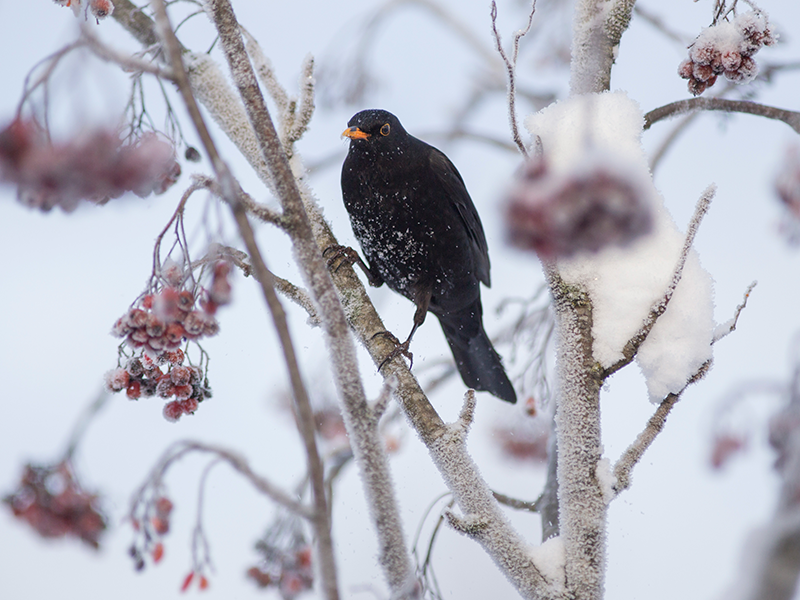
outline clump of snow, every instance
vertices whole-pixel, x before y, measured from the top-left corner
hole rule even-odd
[[[565,172],[574,171],[576,165],[601,152],[609,159],[624,163],[628,172],[636,172],[649,182],[646,201],[652,206],[652,231],[624,248],[610,247],[595,254],[583,253],[556,261],[558,269],[565,282],[580,285],[589,293],[593,303],[594,358],[605,368],[623,358],[622,350],[626,342],[641,328],[653,304],[663,296],[668,286],[683,246],[684,238],[664,206],[663,198],[654,187],[641,141],[643,117],[639,106],[622,92],[578,96],[553,104],[527,119],[526,124],[531,134],[541,139],[544,156],[552,170]],[[665,313],[661,316],[640,348],[637,361],[645,377],[651,401],[659,401],[669,393],[679,391],[702,364],[711,358],[711,345],[714,328],[712,278],[702,267],[695,252],[690,251],[683,274]]]
[[[598,461],[596,469],[596,476],[599,483],[603,499],[607,505],[613,500],[616,495],[614,488],[617,482],[617,480],[613,473],[611,464],[609,458],[603,458]]]
[[[531,547],[529,552],[534,563],[537,568],[548,581],[561,588],[565,587],[565,550],[563,540],[558,536],[545,540],[541,545],[537,546]]]

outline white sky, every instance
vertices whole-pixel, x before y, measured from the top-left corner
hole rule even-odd
[[[786,144],[798,139],[787,126],[752,117],[705,115],[677,143],[655,176],[677,225],[683,230],[699,194],[714,181],[718,194],[695,242],[702,263],[715,280],[716,321],[727,321],[751,280],[760,280],[736,332],[715,347],[715,367],[704,381],[688,390],[662,434],[634,473],[633,488],[612,503],[609,518],[607,593],[609,598],[719,598],[738,572],[746,536],[771,514],[776,487],[764,425],[776,402],[757,395],[732,415],[721,415],[724,397],[746,383],[787,377],[789,340],[798,330],[800,251],[789,248],[776,232],[780,211],[770,185]],[[76,597],[173,597],[190,565],[188,542],[194,519],[199,460],[186,460],[167,481],[177,509],[163,564],[136,576],[125,553],[131,534],[121,522],[130,494],[169,441],[191,437],[227,444],[248,454],[257,469],[288,488],[295,484],[304,461],[289,418],[273,407],[285,380],[271,326],[252,282],[236,278],[233,305],[220,313],[222,333],[209,344],[215,397],[177,425],[165,422],[156,399],[131,403],[116,397],[89,431],[77,461],[85,486],[103,492],[114,526],[98,555],[71,541],[43,542],[4,510],[0,511],[0,596],[5,598]],[[94,397],[105,371],[115,365],[116,341],[107,332],[144,286],[150,268],[152,242],[174,208],[184,177],[169,195],[145,200],[131,199],[66,215],[34,213],[17,204],[8,188],[0,189],[0,250],[5,258],[0,306],[0,377],[4,410],[0,425],[0,491],[13,490],[24,461],[55,461],[81,408]],[[338,168],[346,146],[338,137],[350,116],[360,108],[381,107],[395,112],[409,131],[420,137],[448,126],[471,81],[483,73],[480,59],[419,8],[404,8],[379,29],[370,63],[381,86],[363,105],[318,111],[300,148],[309,162],[340,151],[336,164],[310,180],[341,242],[354,243],[338,189]],[[320,63],[341,60],[343,48],[374,2],[268,3],[240,0],[234,3],[240,19],[261,43],[284,82],[293,85],[305,54],[312,52]],[[503,297],[530,295],[542,279],[537,259],[504,246],[498,204],[519,161],[516,156],[472,143],[447,146],[428,138],[448,153],[463,175],[484,222],[492,259],[494,287],[483,294],[488,333],[500,328],[494,309]],[[257,558],[251,547],[272,516],[270,505],[222,466],[212,475],[204,513],[216,569],[207,598],[250,598],[260,594],[242,575]],[[42,57],[72,39],[76,26],[70,12],[46,0],[0,0],[0,81],[0,121],[11,117],[27,70]],[[645,111],[688,95],[675,70],[686,53],[638,19],[624,37],[611,88],[625,90]],[[91,59],[69,63],[53,82],[55,124],[62,130],[106,118],[126,102],[125,78]],[[352,586],[364,584],[383,589],[355,470],[350,467],[336,490],[336,534],[345,595],[360,599]],[[436,545],[437,575],[447,598],[513,597],[513,592],[476,545],[447,530]],[[544,471],[502,462],[490,438],[492,425],[515,409],[481,393],[471,447],[491,486],[502,492],[533,499],[540,491]],[[631,368],[613,378],[603,399],[605,455],[614,460],[638,432],[653,410],[639,371]],[[392,463],[409,536],[414,533],[428,503],[445,488],[412,433]],[[752,433],[748,453],[719,474],[708,469],[710,433],[721,417]],[[293,325],[309,382],[325,381],[323,345],[317,332],[306,333],[303,315],[293,312]],[[693,36],[709,20],[711,0],[669,2],[669,24]],[[406,331],[414,310],[410,303],[384,289],[369,291],[391,330]],[[414,336],[415,371],[449,353],[438,326],[430,322]],[[487,2],[447,2],[490,49]],[[796,40],[800,6],[780,0],[762,2],[790,45]],[[773,105],[797,109],[798,74],[781,76],[760,98]],[[478,111],[474,126],[506,139],[505,103],[498,97]],[[262,230],[269,265],[280,274],[292,274],[287,246],[275,235]],[[431,398],[447,419],[456,416],[464,386],[454,380]],[[524,22],[525,6],[501,1],[499,25],[506,38]],[[552,80],[523,49],[520,64],[530,88]],[[243,163],[233,161],[234,171],[250,194],[264,200],[265,191]],[[203,51],[211,39],[202,16],[184,32]],[[797,44],[764,50],[755,59],[798,60]],[[98,30],[117,46],[135,48],[111,21]],[[536,542],[539,519],[515,514],[512,520]],[[644,138],[647,150],[654,149],[670,127],[659,123]],[[377,390],[379,381],[365,361],[368,389]],[[203,202],[199,198],[189,216],[198,220]],[[661,12],[665,3],[643,4]]]

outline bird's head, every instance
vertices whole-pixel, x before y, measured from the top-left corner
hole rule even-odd
[[[353,116],[348,123],[348,128],[342,133],[342,137],[347,137],[356,142],[352,146],[365,144],[376,149],[389,148],[401,146],[407,138],[407,134],[397,117],[385,110],[370,109],[362,111]]]

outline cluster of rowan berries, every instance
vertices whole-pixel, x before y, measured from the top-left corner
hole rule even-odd
[[[219,330],[219,325],[213,316],[219,303],[212,300],[203,303],[202,310],[195,309],[196,296],[191,290],[179,290],[174,287],[164,287],[160,292],[145,295],[140,302],[140,306],[132,308],[115,323],[111,333],[117,337],[125,338],[126,344],[134,349],[142,349],[145,354],[156,357],[163,352],[177,350],[184,340],[193,340],[216,335]]]
[[[589,157],[574,172],[562,174],[552,172],[545,159],[535,159],[528,162],[519,180],[509,195],[506,218],[508,235],[512,244],[523,249],[534,249],[541,257],[568,257],[580,251],[597,252],[607,246],[624,246],[650,231],[652,224],[650,205],[646,198],[648,192],[631,177],[610,162]]]
[[[114,6],[111,0],[88,0],[88,9],[97,20],[110,16],[113,12]],[[84,0],[54,0],[55,3],[61,6],[72,7],[78,15],[81,5],[85,3]]]
[[[137,571],[143,570],[145,566],[145,556],[149,554],[155,564],[160,562],[164,554],[164,544],[160,539],[170,531],[170,516],[173,509],[173,502],[164,496],[160,496],[148,503],[149,516],[145,522],[141,522],[137,519],[132,520],[133,530],[143,538],[141,546],[134,543],[129,549],[129,554],[134,561],[134,566]]]
[[[300,594],[313,588],[314,576],[311,547],[307,545],[289,551],[285,551],[273,554],[270,560],[259,566],[253,566],[247,572],[248,577],[260,588],[277,587],[280,591],[281,597],[288,600],[292,600]]]
[[[737,16],[731,21],[723,21],[704,29],[689,48],[689,57],[680,64],[678,71],[681,78],[687,79],[690,93],[697,96],[715,83],[720,74],[730,81],[740,84],[748,83],[758,74],[758,67],[752,56],[763,46],[773,45],[778,37],[771,31],[765,14],[757,11],[751,11]]]
[[[141,197],[163,193],[176,182],[182,170],[176,159],[173,144],[152,131],[131,142],[124,142],[116,131],[100,129],[81,133],[66,142],[53,143],[43,128],[35,120],[17,118],[0,131],[0,180],[17,185],[18,199],[26,205],[46,212],[57,206],[66,211],[71,211],[82,201],[103,204],[130,191]]]
[[[192,414],[197,410],[199,403],[211,396],[211,391],[199,367],[182,365],[185,357],[183,350],[178,349],[159,353],[155,360],[145,354],[130,358],[124,368],[118,368],[106,373],[106,384],[109,391],[118,392],[125,390],[128,398],[135,400],[141,397],[157,396],[164,399],[175,398],[164,405],[163,414],[166,419],[173,422],[178,420],[183,414]]]
[[[106,518],[99,509],[98,496],[83,490],[69,461],[63,461],[51,466],[26,465],[19,487],[14,493],[3,498],[3,502],[10,507],[15,517],[27,521],[43,538],[54,538],[68,536],[76,536],[94,548],[99,548],[99,537],[106,528]]]

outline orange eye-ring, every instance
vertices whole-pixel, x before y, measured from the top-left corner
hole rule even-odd
[[[390,132],[390,125],[387,123],[381,127],[380,131],[381,135],[386,136],[388,136]]]

